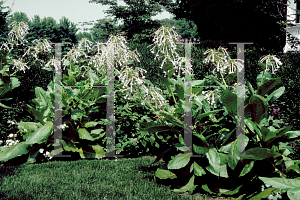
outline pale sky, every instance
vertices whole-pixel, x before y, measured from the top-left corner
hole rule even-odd
[[[77,24],[78,32],[83,32],[83,28],[91,28],[93,25],[87,25],[83,27],[80,22],[88,22],[92,21],[97,22],[95,21],[109,16],[103,12],[109,8],[109,6],[103,6],[100,4],[93,3],[89,3],[89,0],[4,0],[3,7],[8,6],[12,9],[11,15],[15,12],[22,12],[26,13],[28,18],[31,20],[33,19],[34,15],[39,15],[42,20],[45,17],[51,17],[55,19],[58,24],[60,19],[64,16],[68,18],[73,23]],[[154,19],[163,19],[172,17],[172,14],[166,11],[165,11],[151,18]],[[118,1],[118,5],[127,5],[122,1]]]

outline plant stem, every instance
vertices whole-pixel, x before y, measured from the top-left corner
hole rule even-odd
[[[263,74],[260,85],[261,85],[264,77],[264,72]]]
[[[171,83],[168,89],[170,90],[172,96],[175,103],[176,108],[177,107],[176,104],[177,106],[176,98],[175,100],[174,94],[171,87]],[[170,79],[168,76],[168,80],[170,83]]]

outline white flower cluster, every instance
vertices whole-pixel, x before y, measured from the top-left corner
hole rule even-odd
[[[266,55],[268,56],[263,56],[260,61],[261,62],[267,61],[266,62],[266,67],[265,72],[270,70],[269,69],[268,67],[271,66],[272,68],[272,74],[274,74],[274,71],[277,71],[277,69],[274,70],[274,63],[278,69],[279,68],[281,67],[278,65],[282,65],[282,62],[274,55]]]
[[[180,65],[185,61],[185,57],[179,57],[176,51],[177,47],[175,43],[176,43],[176,39],[178,35],[174,30],[164,26],[163,26],[156,31],[155,32],[155,36],[153,40],[154,44],[148,46],[156,45],[150,50],[152,54],[153,52],[154,54],[154,47],[157,47],[158,49],[154,59],[155,59],[155,61],[158,56],[158,52],[162,53],[165,57],[162,63],[160,68],[162,68],[165,62],[169,60],[171,61],[174,66],[175,66],[179,65],[175,72],[179,71],[178,72],[178,77],[180,74],[180,68],[182,71],[184,75],[184,68]],[[163,73],[167,74],[165,71]],[[161,58],[162,56],[158,57]]]
[[[69,127],[65,124],[62,124],[56,127],[59,129],[60,129],[64,130],[67,126],[67,128]]]
[[[47,151],[43,154],[45,157],[49,157],[47,158],[52,159],[53,157],[53,155],[52,157],[48,151]],[[39,152],[42,153],[44,152],[44,149],[40,149]]]
[[[218,73],[219,72],[219,70],[222,75],[226,73],[225,69],[229,68],[229,74],[234,73],[235,70],[237,69],[241,70],[243,66],[242,62],[244,62],[242,60],[238,59],[231,59],[226,50],[226,48],[220,47],[219,46],[218,50],[214,49],[209,49],[203,54],[208,54],[208,55],[204,61],[204,63],[208,64],[210,62],[215,63],[216,67],[213,71],[214,74],[216,69]]]
[[[6,147],[14,145],[18,143],[20,141],[18,140],[13,140],[13,138],[17,136],[17,134],[11,134],[13,133],[9,134],[9,136],[8,137],[12,139],[7,140],[6,141]],[[3,142],[1,139],[0,141],[1,145]],[[15,124],[15,122],[12,122],[12,124]]]
[[[282,196],[278,193],[277,192],[275,196],[271,195],[273,194],[269,195],[268,199],[273,200],[282,199]],[[264,191],[265,187],[268,188],[272,187],[270,186],[272,185],[263,184],[262,187],[261,191]]]

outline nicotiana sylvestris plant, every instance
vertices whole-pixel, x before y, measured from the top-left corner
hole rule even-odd
[[[101,158],[105,156],[104,148],[100,144],[99,140],[104,139],[105,133],[103,129],[106,123],[105,119],[100,120],[92,119],[91,114],[97,112],[101,106],[96,106],[97,103],[106,103],[106,88],[99,88],[95,90],[84,88],[77,89],[65,88],[62,93],[62,106],[63,108],[62,115],[68,127],[61,140],[63,147],[51,152],[51,156],[56,155],[63,151],[79,152],[82,158]],[[54,82],[52,81],[48,86],[48,90],[44,92],[43,88],[35,87],[36,97],[33,101],[36,105],[35,108],[29,105],[25,105],[25,108],[36,118],[37,122],[22,122],[18,123],[19,129],[26,129],[29,131],[22,137],[25,141],[1,150],[3,150],[0,154],[0,161],[7,161],[24,154],[29,154],[28,163],[34,163],[37,155],[40,149],[48,149],[54,145],[53,133],[54,129],[53,125],[54,111]],[[79,44],[79,49],[74,48],[67,54],[63,60],[64,65],[70,67],[68,70],[68,76],[64,75],[62,81],[64,85],[74,85],[75,83],[81,85],[107,85],[105,68],[108,56],[107,53],[112,46],[105,47],[103,43],[98,45],[98,53],[90,59],[90,66],[81,66],[73,64],[85,62],[81,59],[77,60],[81,55],[85,55],[82,49],[88,47],[88,41],[84,38]],[[116,44],[116,59],[117,65],[121,66],[133,61],[137,56],[135,52],[131,52],[124,44],[124,38],[117,36],[111,36],[107,44]],[[52,49],[47,40],[41,42],[37,39],[37,46],[29,48],[26,52],[27,55],[33,54],[36,59],[39,52],[48,52]],[[129,73],[128,79],[132,82],[139,69],[131,70],[118,67],[115,71],[123,77]],[[25,64],[19,65],[14,64],[16,68],[21,66],[21,70],[28,68]],[[54,58],[45,65],[47,66],[55,65]],[[95,142],[86,145],[86,141]],[[97,73],[101,75],[101,78]]]
[[[161,77],[165,86],[169,90],[171,95],[179,99],[174,106],[169,106],[156,89],[152,90],[142,86],[143,82],[135,78],[127,80],[120,78],[121,82],[126,83],[125,91],[130,92],[146,91],[140,93],[142,100],[149,98],[155,103],[155,108],[147,101],[139,101],[147,104],[164,124],[141,124],[145,131],[154,132],[165,131],[171,128],[179,133],[179,143],[173,145],[180,152],[170,159],[165,168],[156,170],[156,176],[162,179],[176,178],[177,187],[176,192],[194,191],[198,185],[205,191],[215,195],[240,196],[246,196],[250,197],[257,194],[246,189],[258,183],[259,179],[272,186],[271,190],[276,190],[282,192],[287,192],[289,197],[292,198],[297,195],[299,180],[292,180],[285,178],[286,174],[293,171],[299,174],[299,164],[286,156],[293,150],[284,143],[279,142],[283,139],[294,140],[299,137],[299,131],[290,131],[290,126],[280,129],[276,129],[267,125],[264,116],[267,110],[267,102],[275,100],[281,96],[284,90],[280,88],[274,92],[274,88],[280,84],[280,78],[271,78],[270,73],[264,72],[258,76],[258,90],[254,91],[251,84],[247,82],[248,90],[245,102],[246,142],[246,154],[254,155],[254,157],[228,157],[235,155],[238,147],[236,141],[242,138],[234,138],[234,122],[237,118],[237,95],[241,95],[230,90],[222,88],[222,84],[213,76],[208,76],[205,80],[193,81],[191,85],[204,85],[209,79],[221,86],[221,93],[215,96],[215,100],[220,103],[217,111],[203,97],[201,88],[194,93],[192,102],[193,110],[192,114],[194,126],[203,119],[206,124],[205,130],[200,132],[195,126],[193,133],[193,153],[183,153],[187,148],[184,144],[182,136],[184,109],[184,86],[183,79],[177,76],[177,80],[172,78],[175,72],[174,65],[178,64],[166,53],[167,58],[163,66],[166,77]],[[125,72],[123,77],[130,77],[130,67],[123,70],[118,70],[119,74]],[[270,190],[266,190],[256,196],[270,195]],[[223,81],[234,78],[231,72]],[[275,176],[274,171],[282,178],[268,178],[272,175]],[[163,35],[168,28],[162,27],[157,33],[162,30]],[[170,42],[170,40],[165,40],[162,34],[161,41]],[[190,157],[194,154],[200,155],[202,157]],[[208,128],[217,132],[207,132]],[[31,139],[26,138],[27,143],[33,140]],[[208,143],[209,138],[215,139]],[[48,119],[41,121],[49,122]],[[209,181],[215,179],[215,182]],[[164,46],[159,45],[162,49]]]
[[[220,109],[211,111],[211,107],[204,99],[204,95],[194,95],[192,114],[194,125],[203,118],[209,116],[206,120],[208,120],[204,131],[193,129],[193,153],[183,153],[188,147],[184,145],[182,136],[184,107],[184,84],[182,78],[177,77],[177,80],[170,78],[174,73],[174,62],[164,63],[163,68],[168,77],[162,77],[167,88],[174,91],[169,92],[180,100],[173,106],[165,106],[166,110],[160,109],[157,116],[163,116],[162,120],[169,123],[152,125],[144,123],[144,130],[152,132],[165,131],[168,126],[173,126],[179,133],[179,143],[174,145],[178,152],[168,161],[164,167],[157,170],[155,175],[161,179],[176,179],[172,181],[176,187],[175,192],[193,192],[199,185],[202,190],[214,195],[235,196],[242,198],[243,196],[252,197],[267,197],[274,191],[286,192],[291,199],[299,195],[299,189],[300,180],[287,178],[288,174],[295,173],[300,174],[299,162],[286,157],[293,151],[285,140],[292,141],[299,139],[300,131],[290,131],[292,127],[276,128],[269,125],[268,120],[264,117],[268,109],[268,101],[272,102],[279,98],[284,92],[284,87],[275,90],[276,86],[280,85],[282,78],[272,78],[271,74],[267,72],[270,64],[274,75],[273,65],[277,64],[277,68],[282,63],[274,56],[268,55],[260,60],[259,65],[266,69],[257,78],[258,90],[254,91],[252,86],[248,81],[245,102],[245,119],[246,129],[244,138],[246,142],[245,147],[245,155],[253,155],[253,157],[243,157],[236,156],[237,147],[237,141],[243,138],[235,138],[233,134],[236,129],[237,109],[237,96],[242,96],[241,92],[234,92],[222,85],[227,85],[223,76],[224,69],[234,66],[238,69],[238,63],[231,59],[223,48],[205,52],[210,53],[206,60],[212,62],[221,73],[223,84],[214,76],[210,75],[201,81],[193,81],[191,85],[205,85],[206,80],[213,80],[216,84],[221,86],[221,93],[215,97],[221,104]],[[274,187],[257,194],[259,190],[255,190],[255,186],[263,182]],[[171,42],[162,35],[157,36],[162,42],[156,45],[162,49]],[[231,69],[225,80],[231,80],[236,76]],[[223,116],[217,119],[218,112],[222,112]],[[207,141],[213,137],[212,144]],[[170,36],[164,29],[164,35]],[[208,129],[212,129],[212,132],[204,132]],[[226,122],[221,120],[228,116]],[[200,155],[200,157],[192,157],[192,155]],[[172,59],[167,53],[166,58]],[[254,188],[251,192],[248,188]],[[267,61],[264,66],[263,61]],[[229,117],[232,121],[227,121]]]
[[[62,116],[67,127],[64,133],[61,141],[63,145],[61,148],[51,151],[50,157],[65,151],[78,152],[81,158],[101,158],[105,155],[104,148],[99,143],[104,143],[105,132],[100,128],[105,126],[106,120],[95,121],[89,116],[100,108],[95,103],[106,103],[106,89],[102,88],[96,90],[88,89],[77,89],[65,88],[62,93],[62,108],[63,106]],[[21,155],[29,154],[28,163],[34,163],[38,154],[41,149],[49,149],[56,144],[53,143],[53,113],[54,109],[53,105],[54,99],[53,91],[54,85],[54,81],[48,85],[48,89],[46,92],[41,88],[37,87],[35,91],[37,98],[32,101],[36,104],[35,108],[29,105],[25,105],[25,108],[35,117],[38,122],[20,122],[18,125],[20,130],[28,129],[28,133],[23,136],[25,142],[21,142],[5,150],[1,158],[2,161],[7,161]],[[83,49],[89,50],[90,42],[86,39],[82,39],[79,43],[79,49],[73,48],[62,60],[65,67],[69,65],[68,74],[63,76],[62,81],[64,85],[107,85],[106,71],[107,59],[110,46],[104,46],[104,44],[98,44],[98,53],[90,59],[89,66],[78,66],[85,61],[81,59],[81,55],[87,57]],[[122,92],[128,90],[132,90],[133,84],[143,84],[144,82],[139,77],[139,73],[143,73],[142,69],[137,68],[134,70],[127,67],[121,68],[122,65],[130,64],[137,56],[126,47],[124,38],[120,36],[110,36],[108,44],[116,44],[116,62],[117,66],[115,70],[119,74],[119,78],[123,84]],[[42,43],[40,40],[35,40],[36,46],[30,48],[26,51],[26,55],[33,55],[35,59],[38,59],[38,54],[44,52],[51,52],[51,47],[46,39]],[[53,71],[49,66],[55,66],[54,59],[51,59],[43,69]],[[25,70],[29,67],[19,61],[15,67]],[[149,93],[157,96],[156,89],[152,87]],[[90,141],[95,143],[82,146],[85,141]],[[100,78],[97,74],[103,75]],[[27,139],[32,136],[34,139]],[[141,86],[146,89],[145,85]],[[26,150],[23,149],[26,145]],[[78,63],[79,65],[73,64]]]

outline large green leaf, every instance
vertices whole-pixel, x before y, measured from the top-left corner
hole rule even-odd
[[[5,105],[1,103],[0,102],[0,107],[11,109],[15,109],[17,108],[13,108]]]
[[[179,189],[174,189],[174,192],[185,192],[191,190],[193,187],[194,189],[194,182],[195,176],[193,175],[190,179],[188,183],[184,186]]]
[[[228,89],[226,89],[221,96],[221,100],[224,105],[226,108],[228,113],[233,117],[235,117],[237,114],[237,95],[233,93]]]
[[[289,131],[285,133],[284,136],[285,136],[290,139],[296,138],[300,137],[300,131]]]
[[[34,143],[40,144],[46,141],[51,134],[52,134],[54,129],[53,124],[53,122],[48,122],[43,125],[43,126],[39,128],[34,132],[29,135],[25,142],[27,144],[36,144]]]
[[[209,111],[211,112],[206,112],[197,116],[196,119],[197,120],[201,120],[203,118],[212,114],[214,114],[218,112],[223,111],[223,109],[218,109],[220,110]]]
[[[104,157],[105,157],[106,153],[104,152],[104,148],[102,146],[98,145],[91,145],[93,149],[95,152],[95,158],[100,159]]]
[[[92,141],[97,140],[103,137],[103,134],[99,136],[94,138],[95,137],[92,137],[88,131],[84,128],[80,128],[79,130],[78,128],[79,137],[80,139],[84,139]]]
[[[194,143],[193,145],[193,149],[195,152],[196,153],[201,155],[205,155],[209,150],[209,148],[195,145]]]
[[[252,197],[251,200],[259,200],[267,198],[271,195],[274,190],[276,190],[276,188],[272,187],[270,188],[268,188],[259,193],[259,194]]]
[[[259,160],[263,160],[268,158],[273,157],[281,156],[282,154],[275,152],[272,150],[267,148],[255,147],[256,148],[252,148],[245,151],[245,155],[253,155],[253,157],[247,157],[247,159]],[[241,159],[243,159],[242,157]]]
[[[300,184],[300,180],[294,179],[278,178],[271,178],[261,177],[257,177],[261,180],[266,184],[271,185],[273,187],[281,189],[289,189],[298,188]]]
[[[67,151],[78,152],[79,149],[74,145],[72,144],[68,144],[63,140],[61,140],[64,150]]]
[[[268,140],[276,137],[276,133],[267,129],[268,128],[262,127],[261,128],[262,136],[264,137],[262,137],[264,142],[268,141]]]
[[[269,146],[276,138],[280,138],[285,136],[287,132],[288,133],[292,128],[292,126],[286,126],[286,127],[279,129],[275,131],[274,131],[275,132],[269,135],[273,136],[275,133],[275,137],[269,137],[268,136],[269,140],[266,139],[267,143],[266,145]],[[273,131],[269,131],[272,132],[273,132]]]
[[[259,123],[262,117],[266,112],[268,107],[268,104],[266,100],[263,96],[258,95],[254,95],[250,97],[249,103],[251,107],[252,112],[251,113],[252,121]]]
[[[42,124],[44,125],[45,123],[44,119],[45,119],[43,116],[43,114],[34,108],[29,105],[26,105],[24,106],[27,111],[33,116]],[[33,98],[32,102],[34,100]]]
[[[220,158],[219,154],[215,148],[210,148],[208,153],[206,153],[206,156],[208,160],[210,165],[206,167],[207,170],[214,174],[218,176],[220,175],[220,166],[221,168],[220,163]]]
[[[276,88],[281,82],[281,78],[280,77],[278,78],[270,79],[268,80],[258,87],[258,89],[257,94],[263,96],[266,94],[267,94]]]
[[[29,153],[28,152],[28,148],[27,150],[28,144],[24,143],[25,142],[21,142],[14,145],[13,145],[9,147],[0,147],[1,151],[0,152],[0,161],[4,161],[5,162],[11,159],[21,155]]]
[[[94,122],[89,122],[85,123],[85,127],[87,128],[90,127],[94,127],[99,123],[97,122],[96,122],[92,121]]]
[[[249,172],[250,172],[253,167],[254,167],[254,162],[256,161],[251,161],[250,163],[245,165],[239,176],[240,177],[245,175]]]
[[[254,133],[256,130],[256,133],[260,136],[258,137],[262,138],[262,134],[260,130],[258,128],[256,123],[251,121],[252,120],[246,119],[245,118],[245,123],[250,130],[250,131]]]
[[[170,130],[170,127],[168,126],[163,126],[160,124],[154,124],[151,122],[141,122],[140,125],[140,130],[142,131],[153,132],[157,132],[166,131]]]
[[[176,82],[178,82],[175,86],[175,90],[174,91],[177,95],[179,98],[180,99],[184,100],[184,86],[180,79],[178,79],[178,81]]]
[[[194,174],[198,176],[201,176],[206,174],[205,170],[195,162],[193,164]]]
[[[42,101],[42,105],[40,101],[39,104],[40,102],[40,106],[43,105],[44,106],[48,105],[48,108],[53,108],[53,104],[49,98],[46,94],[46,92],[42,89],[44,88],[36,87],[35,90],[36,98],[41,99],[41,100]]]
[[[297,187],[293,188],[287,191],[287,194],[290,199],[299,200],[300,200],[300,187]]]
[[[266,99],[266,101],[270,101],[273,102],[279,98],[284,93],[285,89],[284,85],[283,87],[281,87],[274,91],[269,95],[268,96]]]
[[[155,173],[155,176],[161,179],[170,179],[168,178],[172,179],[177,178],[176,174],[172,173],[170,170],[166,170],[158,168]]]
[[[190,160],[190,156],[191,157],[193,153],[186,153],[184,154],[179,154],[172,159],[169,163],[168,165],[168,169],[178,169],[182,168],[186,166]]]

